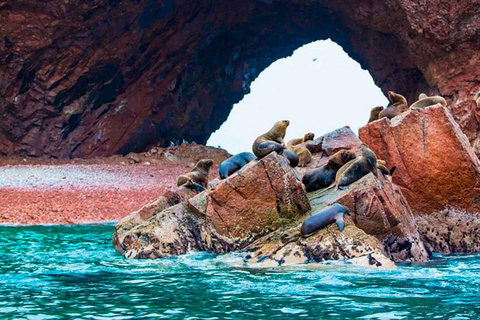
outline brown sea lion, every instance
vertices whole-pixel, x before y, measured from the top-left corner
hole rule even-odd
[[[309,192],[315,191],[329,186],[335,181],[335,177],[337,172],[343,165],[352,160],[356,158],[356,156],[353,152],[346,150],[340,150],[333,155],[324,166],[312,170],[308,172],[303,176],[302,181],[306,188],[306,191]]]
[[[203,159],[198,161],[194,168],[190,172],[180,175],[177,180],[177,186],[183,186],[195,189],[202,191],[205,189],[208,188],[209,172],[210,169],[213,164],[213,159]],[[203,187],[203,190],[199,187],[199,186]]]
[[[387,94],[388,98],[390,101],[390,105],[379,113],[379,119],[386,117],[386,118],[391,119],[396,116],[408,110],[408,106],[407,101],[405,97],[390,90]]]
[[[394,166],[390,169],[387,168],[386,163],[384,160],[377,160],[377,169],[385,176],[386,176],[389,181],[392,182],[392,176],[395,170],[396,170],[396,166]]]
[[[262,158],[273,151],[280,153],[284,150],[284,139],[286,132],[286,130],[289,124],[289,120],[280,120],[282,121],[277,121],[271,129],[267,133],[263,134],[256,138],[252,146],[252,151],[258,158]]]
[[[385,108],[382,106],[378,106],[373,108],[372,108],[370,113],[370,117],[368,121],[368,123],[372,122],[379,119],[379,113]]]
[[[300,144],[314,139],[315,135],[314,133],[310,132],[309,132],[305,134],[303,138],[296,138],[292,139],[287,142],[287,146],[292,146]]]
[[[375,153],[370,149],[365,146],[362,146],[362,156],[356,158],[350,161],[337,171],[336,178],[335,180],[337,188],[340,189],[358,180],[367,174],[371,172],[376,173],[376,169],[377,161]]]
[[[311,216],[304,221],[301,227],[301,236],[306,237],[311,236],[324,227],[332,223],[336,222],[338,227],[340,231],[343,231],[345,224],[343,217],[344,214],[350,215],[350,210],[346,207],[335,202],[333,205],[326,208]]]
[[[410,109],[420,109],[425,108],[429,106],[437,104],[441,104],[444,107],[448,106],[446,101],[443,97],[439,96],[434,96],[428,97],[425,93],[424,95],[423,93],[419,95],[419,100],[410,106]]]
[[[289,160],[291,168],[292,167],[297,167],[299,164],[299,158],[296,153],[287,149],[283,150],[283,156],[287,158]]]
[[[288,150],[295,153],[298,156],[299,160],[298,166],[300,167],[304,167],[310,162],[312,158],[312,154],[311,153],[305,146],[301,145],[297,145],[291,146],[287,145],[286,148]]]
[[[227,177],[241,169],[244,166],[256,158],[254,154],[250,152],[244,152],[237,154],[228,158],[221,163],[219,167],[219,174],[221,179],[226,179]]]

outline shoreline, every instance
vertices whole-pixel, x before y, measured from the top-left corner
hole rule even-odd
[[[216,162],[210,173],[210,179],[218,178],[218,164],[229,156],[225,150],[193,144],[186,144],[167,148],[154,148],[147,152],[124,156],[116,155],[111,157],[88,159],[64,159],[9,157],[0,157],[0,226],[11,225],[21,226],[42,225],[75,225],[105,223],[116,223],[129,214],[175,188],[178,176],[189,171],[200,158],[212,158]]]

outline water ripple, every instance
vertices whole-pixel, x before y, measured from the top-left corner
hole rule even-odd
[[[104,319],[160,318],[171,319],[277,319],[293,318],[328,319],[475,319],[480,317],[480,255],[450,256],[437,255],[433,261],[419,265],[405,264],[394,270],[380,270],[332,264],[320,264],[272,269],[259,269],[245,266],[240,256],[235,254],[220,256],[204,253],[192,253],[175,258],[156,260],[127,260],[114,251],[111,242],[113,225],[0,227],[3,242],[0,251],[0,318],[60,319],[65,318]]]

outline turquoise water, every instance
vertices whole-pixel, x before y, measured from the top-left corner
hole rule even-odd
[[[383,271],[374,269],[335,265],[316,265],[271,269],[257,269],[244,266],[241,257],[234,255],[218,256],[202,253],[196,253],[174,258],[159,260],[127,260],[114,251],[111,241],[113,225],[0,227],[0,319],[17,318],[48,319],[63,318],[110,319],[164,318],[187,319],[261,319],[272,318],[345,319],[349,318],[370,319],[480,319],[480,255],[439,257],[428,263],[420,266],[404,265],[394,270]]]

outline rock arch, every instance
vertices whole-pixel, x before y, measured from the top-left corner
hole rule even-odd
[[[341,45],[349,55],[367,69],[383,92],[393,90],[403,93],[412,103],[419,92],[439,93],[448,98],[453,114],[472,143],[477,147],[479,130],[478,109],[472,97],[479,88],[480,60],[480,27],[478,23],[480,4],[476,3],[425,0],[421,3],[401,0],[373,1],[302,1],[246,0],[242,1],[120,0],[63,1],[53,0],[39,4],[33,0],[20,0],[13,3],[0,3],[0,35],[3,42],[0,46],[0,154],[49,155],[59,157],[87,157],[141,150],[153,143],[165,144],[182,139],[205,143],[211,133],[225,121],[233,105],[249,92],[249,85],[259,73],[275,60],[289,55],[298,47],[309,42],[330,38]]]

